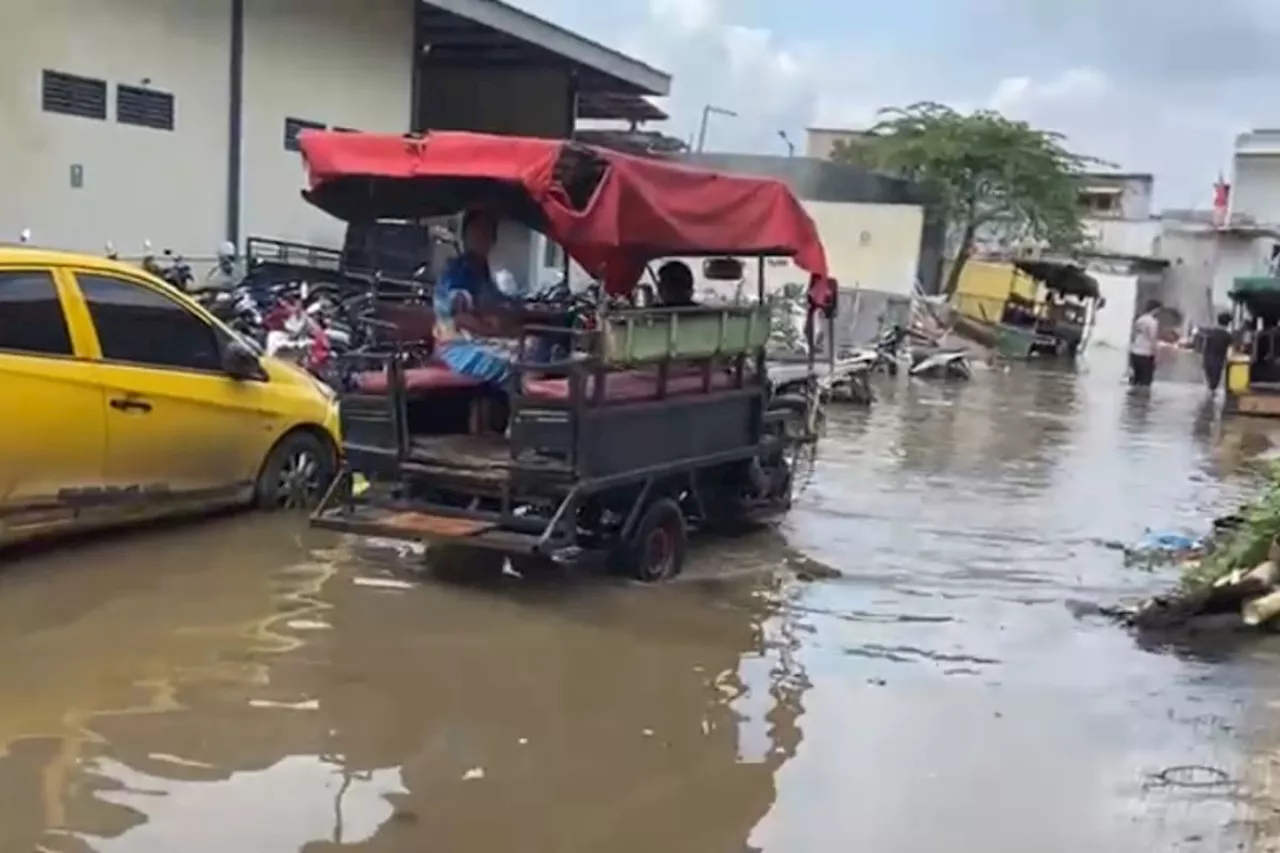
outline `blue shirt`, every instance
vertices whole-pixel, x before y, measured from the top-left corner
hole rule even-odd
[[[486,259],[466,252],[451,259],[438,279],[433,290],[433,309],[436,320],[436,341],[444,343],[467,335],[455,325],[456,314],[460,312],[482,313],[487,309],[503,306],[511,300],[497,288],[492,278]]]

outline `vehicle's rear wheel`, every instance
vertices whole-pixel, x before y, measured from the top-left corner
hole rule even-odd
[[[625,547],[625,555],[627,566],[633,576],[642,581],[651,583],[669,580],[677,576],[682,570],[687,548],[688,528],[683,514],[677,502],[670,498],[660,498],[652,503],[642,516]]]
[[[308,510],[318,505],[336,473],[336,457],[332,447],[320,437],[310,432],[299,431],[289,434],[273,448],[261,470],[255,488],[255,503],[260,509],[275,510]]]

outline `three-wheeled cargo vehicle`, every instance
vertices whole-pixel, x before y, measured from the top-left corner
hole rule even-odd
[[[1230,296],[1233,304],[1233,345],[1228,356],[1223,410],[1225,414],[1245,414],[1270,417],[1280,416],[1280,277],[1242,277],[1235,280]]]
[[[531,304],[524,317],[512,379],[500,388],[462,376],[433,360],[423,316],[388,331],[381,348],[352,355],[362,361],[341,401],[345,459],[341,474],[312,519],[315,526],[364,535],[426,541],[433,552],[478,562],[608,562],[646,581],[663,580],[681,571],[689,530],[725,527],[778,514],[791,506],[792,482],[788,450],[797,433],[787,427],[798,398],[773,395],[764,357],[771,324],[763,276],[765,257],[789,257],[809,280],[809,336],[823,313],[829,321],[837,299],[814,223],[780,181],[720,174],[568,142],[443,132],[418,137],[316,132],[304,134],[300,142],[310,181],[307,200],[346,222],[419,221],[481,207],[545,234],[603,286],[598,300]],[[757,258],[758,300],[742,306],[641,307],[627,301],[648,265],[658,258]],[[525,358],[525,338],[551,334],[568,343],[553,363]]]

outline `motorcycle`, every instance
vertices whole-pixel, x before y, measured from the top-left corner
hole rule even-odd
[[[141,262],[142,268],[150,274],[165,281],[179,291],[184,293],[188,292],[194,281],[194,275],[190,266],[181,255],[176,254],[170,249],[164,249],[162,253],[163,261],[157,259],[150,240],[144,240],[144,252]]]
[[[874,347],[861,353],[860,357],[867,360],[872,372],[882,370],[890,376],[896,375],[902,350],[905,345],[908,376],[924,378],[966,380],[973,377],[969,351],[963,347],[941,347],[924,334],[897,324],[885,331],[878,339]]]
[[[910,347],[908,375],[916,377],[966,381],[972,378],[972,370],[969,351],[963,347],[942,347],[931,341],[927,341]]]

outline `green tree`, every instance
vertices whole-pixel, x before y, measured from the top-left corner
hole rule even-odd
[[[1054,251],[1071,252],[1084,242],[1078,203],[1079,175],[1088,168],[1108,165],[1097,159],[1071,152],[1060,134],[1035,128],[986,109],[964,115],[940,103],[923,102],[881,111],[879,121],[865,133],[845,143],[837,143],[833,159],[892,173],[919,183],[932,195],[938,214],[947,222],[948,241],[953,257],[945,287],[947,295],[954,292],[977,237],[988,235],[1046,243]]]

